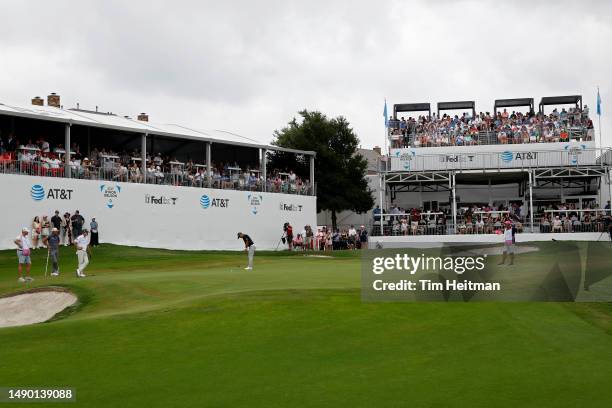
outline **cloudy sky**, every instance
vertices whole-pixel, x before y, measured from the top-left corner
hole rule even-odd
[[[60,93],[64,107],[95,108],[133,116],[140,112],[149,112],[152,122],[177,123],[197,128],[230,130],[266,143],[299,109],[319,110],[331,116],[344,115],[351,123],[365,148],[383,144],[383,104],[386,97],[390,106],[395,103],[476,100],[477,110],[491,110],[495,98],[534,97],[581,94],[594,113],[596,88],[599,84],[603,101],[602,125],[605,145],[612,143],[612,85],[610,67],[612,60],[612,1],[516,1],[503,3],[498,1],[262,1],[51,1],[3,2],[0,29],[0,103],[28,103],[32,96]]]

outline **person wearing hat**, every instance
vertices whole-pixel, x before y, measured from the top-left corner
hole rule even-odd
[[[59,276],[59,268],[58,261],[60,241],[59,228],[53,227],[51,231],[51,235],[43,239],[43,243],[48,248],[49,256],[52,261],[52,276]]]
[[[28,236],[29,232],[28,228],[24,227],[20,235],[15,238],[14,242],[17,246],[18,266],[18,281],[21,282],[32,281],[33,279],[30,275],[31,264],[30,253],[32,246],[31,240]],[[24,264],[26,267],[26,275],[25,278],[22,274],[22,268]]]
[[[90,241],[89,232],[87,229],[83,229],[81,234],[74,240],[74,244],[76,248],[76,252],[78,261],[78,266],[76,272],[77,277],[84,277],[87,276],[83,273],[89,262],[88,252],[90,252],[90,246],[89,248]]]
[[[243,232],[238,232],[237,236],[238,238],[244,240],[245,250],[248,254],[248,266],[243,269],[248,270],[252,270],[253,268],[253,259],[255,251],[255,247],[254,243],[250,237],[246,234],[241,233]]]
[[[505,261],[508,254],[510,255],[510,261],[509,265],[514,265],[515,239],[515,229],[513,226],[511,221],[507,220],[505,223],[505,229],[503,233],[504,239],[504,247],[502,261],[497,265],[501,265],[505,264]]]

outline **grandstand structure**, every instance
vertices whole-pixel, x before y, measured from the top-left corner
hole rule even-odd
[[[590,233],[590,237],[608,230],[610,213],[612,154],[609,149],[596,146],[592,121],[580,95],[542,97],[536,112],[533,98],[497,99],[491,112],[478,112],[473,101],[443,102],[437,104],[437,112],[432,114],[430,103],[405,103],[394,105],[393,115],[388,121],[387,135],[390,147],[386,167],[380,174],[381,192],[379,199],[382,212],[374,216],[373,236],[404,236],[461,235],[494,234],[499,231],[505,221],[511,221],[520,232],[536,234],[557,232]]]
[[[106,226],[103,242],[150,247],[190,249],[236,249],[236,231],[246,230],[262,249],[276,247],[279,231],[285,221],[301,225],[316,225],[315,152],[290,149],[266,144],[228,131],[197,129],[182,125],[153,123],[144,112],[134,118],[101,111],[76,108],[63,109],[57,94],[50,94],[45,105],[43,98],[35,97],[30,105],[0,103],[0,177],[4,199],[0,210],[15,217],[3,217],[0,227],[5,232],[0,238],[0,248],[13,248],[11,237],[24,226],[31,226],[33,216],[51,216],[55,210],[72,213],[77,209]],[[296,168],[269,169],[270,156],[279,154],[294,154]]]

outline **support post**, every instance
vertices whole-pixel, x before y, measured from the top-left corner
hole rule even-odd
[[[65,129],[65,143],[64,141],[65,149],[64,163],[65,165],[65,178],[71,178],[71,169],[70,165],[71,151],[71,124],[66,122]]]
[[[262,190],[264,193],[267,189],[267,149],[261,148],[260,150],[261,158],[260,171],[261,171],[260,175],[262,184]]]
[[[383,223],[383,216],[384,212],[383,208],[384,208],[383,202],[384,200],[383,195],[384,197],[385,192],[383,188],[383,178],[382,167],[380,163],[380,158],[378,159],[379,189],[379,205],[380,213],[379,217],[380,229],[380,236],[384,236]]]
[[[530,219],[531,233],[535,232],[534,229],[534,222],[533,201],[533,182],[534,174],[533,176],[531,169],[529,172],[529,205]]]
[[[609,195],[611,206],[612,204],[612,167],[608,169],[609,171],[608,188],[609,186]],[[612,216],[612,206],[608,211],[608,215]]]
[[[313,154],[311,157],[310,155],[310,179],[311,191],[311,195],[314,195],[315,187],[315,158]]]
[[[213,187],[212,186],[212,173],[211,146],[211,142],[206,142],[206,162],[207,164],[206,171],[208,183],[207,183],[209,188]]]
[[[456,194],[456,180],[454,171],[451,175],[452,183],[452,206],[453,226],[453,230],[456,235],[457,232],[457,215]]]
[[[146,162],[147,154],[147,134],[145,133],[141,135],[141,167],[142,181],[145,185],[147,182],[147,160]]]

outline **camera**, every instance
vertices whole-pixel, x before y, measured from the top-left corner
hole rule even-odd
[[[284,223],[283,227],[283,231],[286,232],[287,232],[287,230],[290,224],[287,222],[285,223]]]

